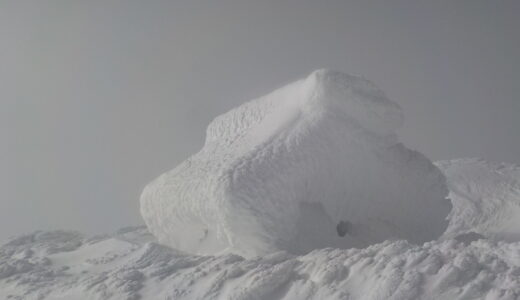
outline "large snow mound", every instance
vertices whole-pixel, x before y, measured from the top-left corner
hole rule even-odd
[[[450,194],[449,198],[453,201],[453,209],[450,213],[449,218],[450,222],[444,236],[449,238],[463,235],[467,237],[473,237],[484,236],[495,240],[512,241],[520,241],[520,166],[512,164],[494,163],[479,159],[459,159],[457,160],[437,162],[436,164],[445,174],[448,179]]]
[[[238,299],[285,299],[290,300],[321,299],[379,300],[454,299],[520,299],[520,243],[506,243],[481,240],[467,244],[455,240],[429,242],[419,246],[403,241],[384,242],[364,249],[323,249],[313,251],[303,256],[296,256],[281,252],[271,254],[262,258],[246,259],[236,255],[208,256],[187,255],[156,243],[143,227],[121,231],[116,234],[91,238],[76,233],[64,232],[39,232],[19,237],[0,247],[0,299],[25,300],[37,299],[42,300],[102,299],[108,300],[167,299],[185,300]]]
[[[389,239],[405,239],[416,244],[434,239],[443,233],[447,225],[446,217],[452,206],[446,198],[448,193],[443,174],[422,154],[408,149],[399,142],[395,132],[401,125],[403,117],[400,107],[388,99],[383,92],[366,79],[328,70],[319,70],[302,79],[255,100],[246,103],[218,117],[209,125],[204,147],[173,170],[162,175],[145,188],[141,197],[141,214],[149,229],[162,243],[177,249],[196,254],[235,253],[247,257],[283,250],[296,254],[306,253],[314,249],[329,247],[345,248],[366,246]]]

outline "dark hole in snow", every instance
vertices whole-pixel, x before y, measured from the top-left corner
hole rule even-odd
[[[340,221],[336,227],[337,232],[340,237],[344,237],[347,233],[350,227],[350,223],[347,221]]]

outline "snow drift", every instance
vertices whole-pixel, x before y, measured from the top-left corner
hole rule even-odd
[[[447,227],[446,217],[451,208],[444,176],[426,157],[419,153],[408,149],[399,142],[395,132],[401,125],[403,118],[400,107],[389,99],[372,83],[362,78],[326,70],[319,70],[302,79],[240,106],[218,117],[209,125],[204,148],[172,170],[162,175],[145,188],[141,197],[141,213],[150,231],[163,243],[177,249],[196,254],[212,254],[230,252],[248,257],[283,250],[296,254],[306,253],[314,249],[328,247],[348,248],[365,246],[391,239],[404,239],[416,243],[432,240],[440,236]]]
[[[459,236],[469,238],[487,237],[494,240],[509,241],[520,241],[520,166],[512,164],[496,163],[490,162],[480,159],[458,159],[460,160],[444,161],[435,164],[447,175],[451,199],[453,203],[453,209],[450,213],[449,218],[450,222],[444,236],[450,238]]]

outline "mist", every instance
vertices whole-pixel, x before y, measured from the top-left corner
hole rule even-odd
[[[108,232],[127,225],[141,224],[138,199],[144,185],[161,173],[170,169],[201,148],[207,124],[216,116],[246,101],[306,75],[315,69],[325,67],[365,76],[374,82],[405,110],[406,121],[399,134],[405,144],[424,153],[433,161],[463,157],[480,157],[494,161],[520,163],[520,99],[519,19],[520,3],[516,1],[459,1],[455,2],[381,1],[191,1],[130,1],[54,3],[12,1],[0,3],[0,106],[1,134],[4,145],[0,150],[2,197],[0,201],[0,242],[12,235],[39,229],[67,228],[92,233]]]

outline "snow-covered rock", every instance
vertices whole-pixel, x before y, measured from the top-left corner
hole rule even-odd
[[[520,166],[512,164],[494,163],[479,159],[460,159],[456,160],[437,162],[436,164],[445,174],[448,179],[450,194],[449,198],[453,201],[453,209],[449,216],[450,224],[443,236],[450,238],[459,236],[463,238],[474,238],[485,237],[497,240],[508,241],[520,241]]]
[[[241,299],[332,300],[336,299],[365,300],[393,299],[397,300],[470,299],[502,299],[514,300],[520,298],[520,243],[508,243],[480,240],[468,244],[452,240],[428,242],[421,246],[413,245],[405,241],[388,241],[361,249],[337,249],[327,248],[313,251],[303,256],[296,256],[282,252],[274,253],[261,258],[245,259],[237,255],[203,256],[185,254],[155,243],[145,228],[135,228],[112,235],[90,238],[67,232],[41,232],[24,236],[0,247],[0,299],[13,300],[108,300],[167,299],[184,300]]]
[[[399,142],[395,133],[403,121],[401,109],[373,84],[365,79],[333,71],[319,70],[305,78],[281,88],[265,96],[246,103],[218,117],[209,125],[204,147],[177,167],[156,179],[145,188],[141,197],[141,213],[149,229],[161,243],[193,254],[213,254],[230,252],[249,257],[283,250],[299,255],[322,247],[361,247],[391,239],[405,239],[411,242],[420,243],[435,239],[443,233],[447,225],[446,217],[451,208],[444,176],[426,157],[419,153],[408,149]]]

